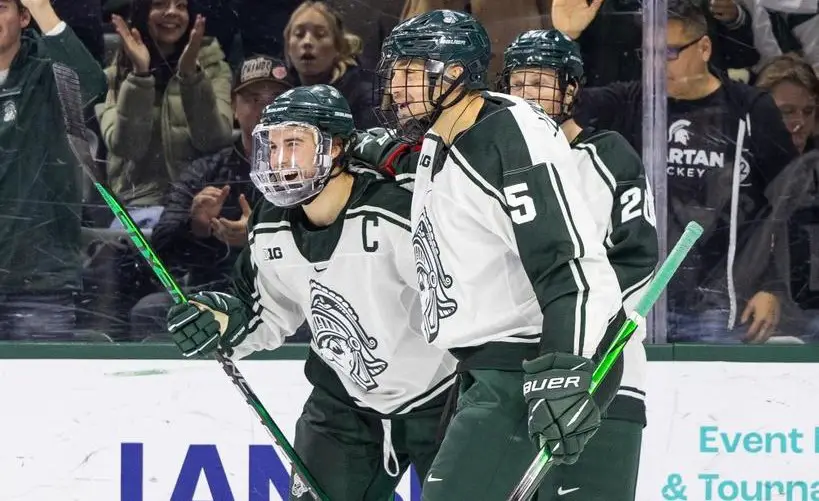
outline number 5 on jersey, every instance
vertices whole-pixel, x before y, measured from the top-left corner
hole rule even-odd
[[[510,214],[512,221],[516,224],[522,224],[534,220],[537,215],[533,199],[528,194],[529,187],[525,182],[505,187],[503,189],[507,204],[510,208]]]

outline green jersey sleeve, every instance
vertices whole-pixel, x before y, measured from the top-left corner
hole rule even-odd
[[[634,306],[642,291],[651,279],[658,261],[658,244],[653,194],[642,161],[637,153],[624,137],[615,132],[606,131],[592,141],[594,148],[585,146],[594,166],[612,190],[612,201],[611,224],[605,243],[609,259],[616,273],[623,295],[624,304]]]
[[[70,27],[66,26],[62,32],[54,35],[43,35],[42,41],[50,58],[55,62],[61,63],[71,68],[76,72],[79,79],[84,102],[92,103],[107,91],[107,82],[105,74],[99,64],[88,51],[85,46]]]

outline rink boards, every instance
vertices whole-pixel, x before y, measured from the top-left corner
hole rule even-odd
[[[0,499],[7,501],[193,501],[278,501],[287,488],[287,471],[266,435],[217,364],[210,361],[143,360],[62,360],[0,360],[0,397],[4,405],[0,427]],[[819,363],[649,362],[648,425],[645,431],[638,501],[689,500],[819,500]],[[294,425],[310,389],[298,360],[239,361],[240,369],[285,433],[292,439]],[[408,476],[402,480],[396,499],[419,500],[418,487]]]

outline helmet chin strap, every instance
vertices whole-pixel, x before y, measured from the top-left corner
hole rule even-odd
[[[558,116],[554,117],[557,124],[560,125],[574,117],[572,111],[577,100],[582,87],[582,83],[576,79],[571,78],[564,73],[557,70],[558,74],[559,74],[558,83],[559,90],[561,94],[560,109]],[[570,85],[574,85],[571,103],[567,104],[567,91]]]
[[[460,92],[452,102],[447,105],[442,104],[457,89],[459,85],[466,80],[467,75],[465,71],[457,77],[453,79],[446,76],[445,71],[440,76],[429,75],[427,85],[427,100],[431,103],[432,111],[427,115],[416,117],[412,117],[409,122],[411,126],[404,125],[404,131],[415,129],[409,137],[412,138],[412,142],[419,141],[440,116],[443,110],[453,106],[462,100],[469,90],[466,86],[461,87]],[[450,84],[438,99],[434,99],[434,91],[440,77],[442,83]],[[417,132],[418,138],[414,137]]]
[[[428,84],[428,100],[432,103],[433,111],[426,119],[427,123],[425,129],[430,128],[440,116],[444,110],[453,106],[462,100],[468,91],[467,86],[462,86],[459,93],[452,102],[447,105],[442,104],[451,95],[466,78],[466,71],[462,72],[459,76],[453,79],[447,76],[444,69],[440,77],[441,81],[449,85],[448,87],[436,101],[434,98],[434,91],[438,77],[430,76]]]
[[[331,169],[330,176],[329,174],[327,183],[334,178],[349,170],[349,164],[346,153],[341,153],[338,157],[333,160],[333,165]],[[336,167],[340,167],[337,171]]]

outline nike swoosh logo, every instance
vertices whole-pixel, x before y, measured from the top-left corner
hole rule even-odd
[[[558,496],[563,496],[570,493],[574,492],[580,489],[580,488],[563,489],[562,486],[558,488],[557,493]]]
[[[318,266],[314,266],[314,270],[319,273],[324,271],[327,270],[328,266],[324,266],[326,267],[320,269]]]
[[[430,482],[442,481],[444,479],[433,477],[431,474],[429,477],[428,475],[427,481]]]

